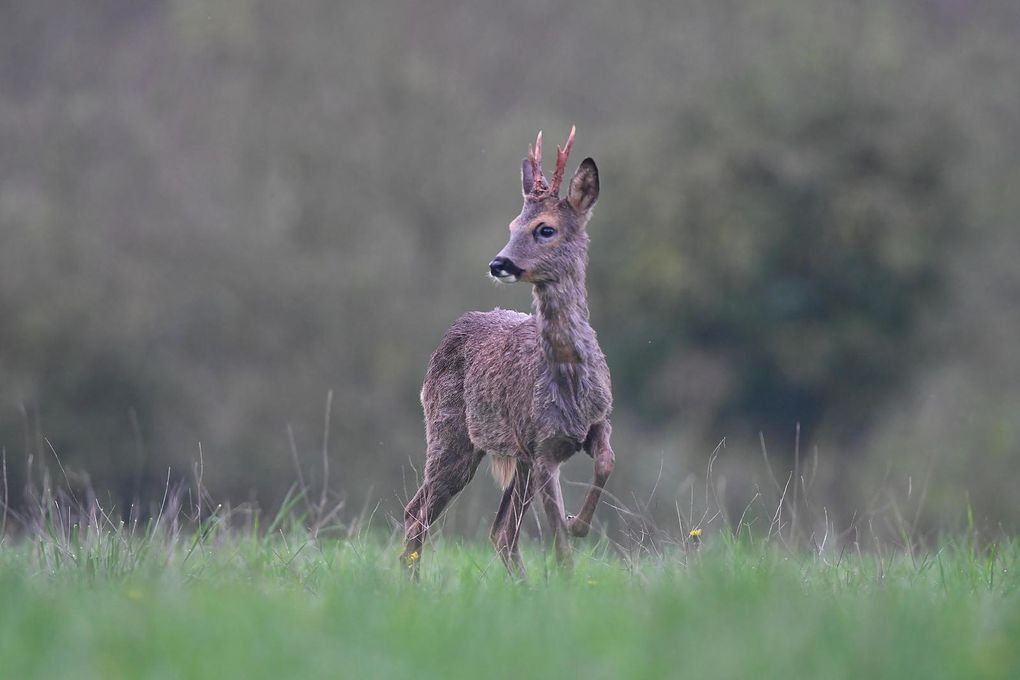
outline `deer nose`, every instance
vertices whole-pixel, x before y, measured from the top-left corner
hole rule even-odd
[[[525,272],[511,260],[503,256],[498,256],[489,263],[490,272],[493,277],[501,281],[508,282],[517,282]]]
[[[498,278],[503,273],[508,262],[507,258],[500,256],[496,256],[489,264],[490,271],[491,275]]]

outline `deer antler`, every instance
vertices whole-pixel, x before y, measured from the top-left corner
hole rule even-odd
[[[571,151],[577,126],[572,126],[569,136],[565,145],[562,149],[557,145],[557,153],[556,166],[551,185],[546,180],[543,175],[541,163],[542,159],[541,149],[542,143],[542,131],[538,133],[534,146],[529,145],[528,152],[528,160],[531,166],[533,182],[530,195],[536,198],[541,198],[549,195],[558,196],[569,155]]]
[[[574,140],[576,130],[576,126],[572,126],[571,130],[565,145],[562,150],[557,145],[557,157],[556,166],[551,185],[549,189],[550,193],[558,196],[566,165]]]
[[[534,146],[529,145],[528,154],[528,159],[532,167],[533,184],[531,192],[535,196],[543,194],[549,189],[542,171],[541,161],[542,131],[539,131]]]

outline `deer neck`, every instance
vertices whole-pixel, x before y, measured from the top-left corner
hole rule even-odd
[[[538,328],[543,357],[551,378],[561,389],[576,390],[578,381],[589,363],[595,336],[589,321],[589,313],[585,283],[585,268],[582,262],[575,271],[567,272],[555,281],[536,285],[533,294],[533,308]]]

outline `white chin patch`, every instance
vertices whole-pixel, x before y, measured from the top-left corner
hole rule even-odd
[[[499,283],[513,283],[518,281],[518,277],[512,274],[508,274],[504,273],[499,276],[492,276],[490,275],[493,280]]]

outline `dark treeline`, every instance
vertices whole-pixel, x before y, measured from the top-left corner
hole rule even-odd
[[[447,325],[464,310],[529,306],[528,290],[492,288],[484,274],[519,206],[518,164],[539,127],[553,144],[578,124],[575,162],[591,154],[600,164],[604,191],[591,227],[590,305],[614,373],[620,465],[611,487],[643,496],[662,477],[668,499],[726,437],[724,462],[735,504],[752,492],[761,432],[778,468],[792,464],[797,423],[803,452],[821,452],[824,493],[846,513],[872,500],[877,483],[914,484],[933,468],[924,517],[936,526],[968,503],[989,522],[1020,521],[1020,503],[1008,482],[1020,473],[1020,365],[1015,348],[1020,329],[1020,191],[1020,10],[1015,3],[960,0],[591,3],[572,8],[522,4],[273,2],[255,0],[123,2],[9,4],[0,25],[0,442],[6,454],[11,505],[21,504],[28,464],[53,466],[55,451],[73,479],[119,504],[159,502],[166,479],[188,477],[202,445],[205,483],[216,498],[277,503],[296,478],[291,448],[317,485],[327,394],[331,392],[330,485],[355,508],[380,499],[390,513],[412,484],[424,445],[418,391],[426,360]]]

